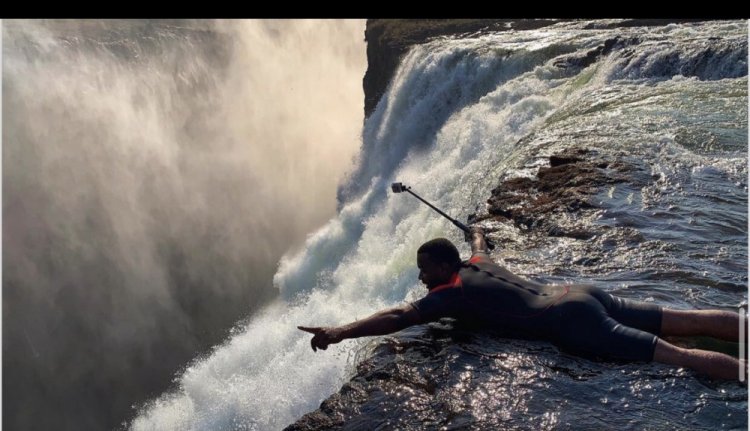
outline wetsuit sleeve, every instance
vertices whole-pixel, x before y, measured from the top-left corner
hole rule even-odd
[[[479,252],[474,253],[470,259],[469,258],[469,263],[473,264],[482,262],[483,263],[493,263],[488,253],[483,251],[479,251]]]
[[[451,303],[443,292],[436,293],[430,294],[421,299],[411,303],[411,304],[419,313],[424,322],[430,322],[438,320],[443,317],[447,317],[451,316]]]

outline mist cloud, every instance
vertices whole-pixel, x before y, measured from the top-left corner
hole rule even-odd
[[[363,21],[3,21],[3,393],[5,422],[15,429],[103,428],[123,419],[132,404],[161,392],[176,368],[224,337],[231,325],[276,295],[270,281],[282,253],[334,214],[336,186],[359,148],[363,113],[362,77],[366,66]]]

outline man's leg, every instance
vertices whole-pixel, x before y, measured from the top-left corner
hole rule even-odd
[[[735,342],[739,342],[739,314],[734,312],[718,310],[677,310],[664,308],[662,311],[661,336],[709,336]]]
[[[654,352],[653,360],[659,362],[672,365],[689,368],[699,373],[704,374],[712,378],[725,379],[731,379],[735,380],[739,379],[740,361],[731,356],[721,353],[697,349],[687,349],[675,346],[661,339],[658,339]],[[745,368],[747,367],[746,361],[742,361]]]

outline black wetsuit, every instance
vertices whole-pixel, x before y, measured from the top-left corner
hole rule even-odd
[[[511,332],[551,341],[564,351],[580,355],[651,362],[661,325],[661,306],[619,298],[593,286],[583,285],[545,285],[518,277],[491,261],[486,253],[475,253],[453,276],[449,283],[432,288],[426,297],[412,303],[425,321],[434,321],[446,316],[480,325],[485,328]]]

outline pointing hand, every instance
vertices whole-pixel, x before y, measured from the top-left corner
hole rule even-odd
[[[340,329],[331,327],[308,327],[298,326],[298,329],[315,335],[311,340],[311,347],[315,352],[319,348],[325,351],[329,345],[342,341],[343,337]]]

